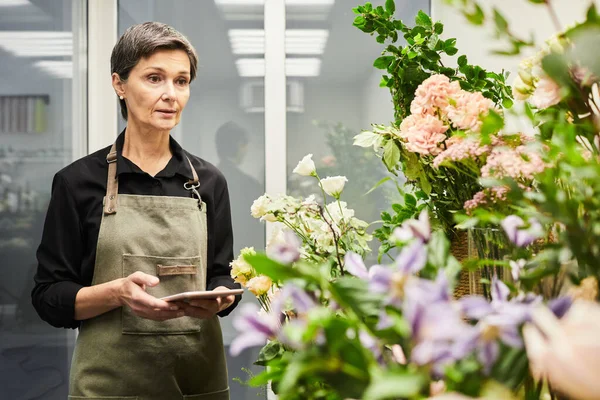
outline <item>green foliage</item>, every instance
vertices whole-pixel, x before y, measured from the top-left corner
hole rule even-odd
[[[410,105],[418,85],[430,76],[436,74],[443,74],[454,80],[466,82],[465,77],[469,80],[468,85],[463,89],[472,91],[478,90],[498,104],[502,104],[507,99],[511,98],[510,90],[506,88],[504,75],[489,74],[479,67],[468,65],[463,57],[457,69],[444,66],[441,55],[452,56],[457,55],[456,38],[442,39],[443,25],[438,22],[434,23],[426,13],[420,10],[415,19],[415,26],[411,28],[393,17],[394,0],[387,0],[385,10],[381,7],[374,8],[369,2],[353,9],[357,15],[354,21],[354,26],[366,33],[373,35],[377,34],[376,39],[379,43],[391,42],[375,61],[374,66],[387,72],[380,85],[389,88],[395,109],[395,119],[398,124],[410,113]],[[400,38],[404,39],[407,45],[396,45]],[[395,160],[396,153],[390,155],[388,161]]]

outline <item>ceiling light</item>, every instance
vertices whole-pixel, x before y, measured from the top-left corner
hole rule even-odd
[[[329,30],[319,29],[290,29],[286,31],[285,48],[286,54],[316,55],[324,53],[325,47],[329,34]],[[243,55],[244,54],[264,54],[264,30],[260,29],[231,29],[228,32],[233,54]]]
[[[71,79],[73,74],[73,66],[72,61],[38,61],[33,65],[41,69],[45,72],[55,77],[62,79]]]
[[[236,66],[240,77],[264,77],[265,73],[265,63],[264,59],[251,59],[248,58],[244,59],[240,59],[236,60]]]
[[[31,5],[31,3],[27,0],[0,0],[0,7],[7,7],[20,6]]]
[[[320,73],[321,60],[317,58],[286,58],[286,76],[291,77],[314,77],[319,75]]]
[[[319,75],[320,73],[321,60],[317,58],[286,58],[285,65],[286,76],[291,77],[314,77]],[[265,63],[264,59],[244,58],[236,60],[236,66],[240,77],[264,77],[265,73]]]
[[[0,47],[9,52],[17,56],[30,57],[43,57],[72,56],[73,52],[73,40],[71,32],[51,31],[0,31]]]

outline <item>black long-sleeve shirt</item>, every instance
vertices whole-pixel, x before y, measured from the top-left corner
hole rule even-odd
[[[74,319],[74,308],[77,292],[83,287],[91,285],[95,262],[97,244],[102,214],[102,204],[106,191],[108,168],[106,158],[110,146],[74,162],[57,173],[52,184],[52,193],[40,246],[37,251],[38,267],[32,292],[32,302],[41,318],[56,327],[79,328],[79,321]],[[117,174],[119,182],[119,194],[190,197],[190,193],[182,185],[193,177],[186,155],[190,159],[198,175],[201,185],[199,189],[202,200],[206,203],[208,240],[207,255],[207,291],[219,286],[239,288],[230,276],[230,262],[233,258],[233,236],[228,189],[225,178],[215,166],[185,151],[174,139],[170,138],[172,157],[164,169],[154,176],[148,174],[121,155],[126,133],[122,132],[117,139]],[[224,316],[230,313],[240,300],[240,296],[236,296],[236,303],[218,315]]]

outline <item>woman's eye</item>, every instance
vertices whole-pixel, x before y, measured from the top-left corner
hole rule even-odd
[[[180,85],[187,85],[188,83],[187,79],[182,79],[184,78],[180,79],[179,78],[178,83]]]
[[[160,78],[158,77],[159,76],[153,75],[148,77],[149,80],[154,83],[159,82]]]

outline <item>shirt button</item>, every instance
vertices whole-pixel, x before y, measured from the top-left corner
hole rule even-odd
[[[157,180],[154,182],[154,186],[161,186],[161,185],[160,181]]]

